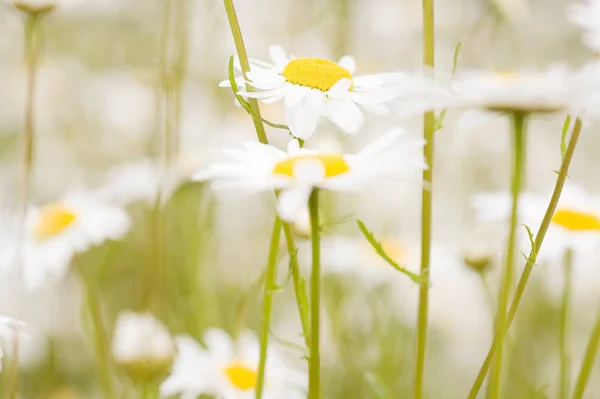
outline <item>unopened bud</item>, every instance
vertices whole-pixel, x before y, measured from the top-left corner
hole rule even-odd
[[[59,0],[13,0],[13,3],[16,8],[24,12],[32,14],[48,13],[54,10],[57,6]]]
[[[492,263],[492,257],[489,250],[485,248],[470,248],[463,252],[463,260],[464,264],[475,271],[479,273],[483,273],[489,269]]]

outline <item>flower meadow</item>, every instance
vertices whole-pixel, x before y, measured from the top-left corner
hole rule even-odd
[[[477,399],[600,399],[600,212],[600,138],[600,0],[472,0],[450,1],[422,0],[0,0],[0,398],[13,399],[199,399]]]

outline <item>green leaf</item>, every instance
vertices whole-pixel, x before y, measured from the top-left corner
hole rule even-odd
[[[358,220],[357,221],[358,226],[363,234],[367,240],[375,250],[377,254],[385,260],[389,264],[397,270],[402,273],[408,276],[414,282],[420,284],[423,280],[421,276],[411,272],[407,269],[396,262],[387,254],[380,243],[373,234],[367,228],[365,224],[362,221]]]
[[[457,44],[454,51],[453,60],[453,65],[451,73],[451,80],[455,75],[457,70],[460,52],[463,44],[461,39]],[[444,120],[447,113],[447,109],[443,109],[440,114],[435,120],[434,125],[434,132],[441,130],[444,126]]]
[[[232,90],[234,95],[240,104],[246,111],[247,113],[251,114],[250,105],[242,96],[238,94],[239,90],[235,79],[234,70],[234,55],[231,55],[229,60],[228,71],[228,79],[231,85]]]
[[[299,286],[299,295],[298,300],[299,298],[299,310],[302,314],[302,320],[310,320],[309,313],[309,302],[306,290],[306,279],[301,276]],[[310,338],[309,336],[304,338]]]
[[[569,115],[568,114],[563,125],[563,128],[561,136],[561,143],[560,147],[561,151],[561,159],[563,159],[567,148],[567,141],[566,143],[568,131],[570,124],[571,120],[571,116]]]

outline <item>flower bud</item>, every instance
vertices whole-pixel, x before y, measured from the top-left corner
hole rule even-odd
[[[137,383],[148,383],[167,373],[172,363],[175,350],[172,339],[166,327],[150,313],[137,313],[126,311],[118,315],[112,345],[112,353],[116,362],[124,371],[131,380]]]
[[[16,8],[22,11],[33,14],[46,13],[53,11],[57,6],[59,0],[13,0],[13,3]]]
[[[492,263],[492,257],[490,252],[487,248],[481,247],[472,247],[466,249],[463,253],[463,260],[464,264],[473,270],[479,273],[483,273],[489,269]]]

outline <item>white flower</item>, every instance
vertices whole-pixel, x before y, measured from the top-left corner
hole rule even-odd
[[[299,58],[289,57],[280,46],[270,46],[269,51],[273,64],[257,60],[250,60],[251,71],[247,73],[248,83],[259,91],[253,92],[245,92],[243,77],[236,80],[243,96],[259,98],[268,103],[284,100],[286,122],[294,136],[301,139],[308,139],[315,130],[320,115],[324,115],[347,133],[357,133],[363,125],[364,116],[359,106],[370,112],[377,114],[386,114],[390,110],[385,104],[397,98],[408,96],[412,97],[423,88],[423,79],[399,73],[385,73],[361,76],[353,76],[356,65],[354,58],[345,56],[337,62],[315,58]],[[230,81],[223,81],[220,86],[228,86]],[[236,68],[241,69],[237,61]]]
[[[487,111],[493,113],[509,113],[516,112],[545,114],[549,113],[579,111],[587,105],[594,94],[597,80],[594,66],[585,67],[579,70],[573,70],[563,65],[553,65],[542,71],[528,70],[498,72],[474,71],[459,73],[454,77],[450,85],[451,90],[456,96],[448,105],[454,107],[473,108]]]
[[[15,319],[9,317],[1,316],[0,314],[0,338],[11,342],[15,334],[20,334],[20,331],[23,329],[24,325],[23,323]],[[2,371],[2,359],[4,354],[1,345],[0,347],[0,371]]]
[[[72,257],[78,253],[84,253],[93,246],[98,246],[109,240],[121,240],[129,230],[131,221],[127,213],[120,207],[103,202],[88,193],[78,191],[67,195],[59,201],[30,209],[25,223],[24,242],[18,243],[19,236],[6,241],[2,261],[12,263],[22,261],[22,277],[27,290],[37,289],[49,280],[54,281],[62,280],[68,272]]]
[[[107,175],[106,182],[97,192],[98,196],[108,201],[126,205],[136,202],[141,201],[151,204],[157,200],[157,191],[159,190],[161,178],[158,167],[154,162],[149,159],[143,159],[138,161],[118,166],[110,170]]]
[[[219,399],[254,399],[257,381],[259,357],[259,343],[254,333],[247,330],[241,333],[235,342],[224,331],[217,329],[208,329],[204,335],[205,349],[188,336],[177,337],[176,342],[178,351],[171,375],[165,380],[161,387],[161,395],[166,396],[182,394],[181,399],[193,399],[202,394],[212,395]],[[270,345],[265,372],[265,383],[263,391],[263,399],[301,399],[306,397],[307,374],[291,366],[279,355],[277,346]]]
[[[574,24],[579,26],[583,31],[582,39],[586,46],[596,52],[600,51],[600,1],[596,0],[587,0],[583,3],[571,5],[567,9],[567,18]]]
[[[167,328],[150,313],[137,313],[129,311],[124,311],[119,314],[116,322],[112,345],[112,354],[117,363],[124,367],[129,376],[136,380],[151,380],[167,372],[175,353],[174,343]]]
[[[600,197],[590,195],[581,188],[571,183],[565,186],[548,230],[539,258],[553,262],[560,261],[561,257],[568,248],[576,252],[591,252],[600,244]],[[472,201],[478,221],[483,222],[506,221],[510,218],[511,197],[509,193],[503,192],[499,193],[485,193],[476,195]],[[525,224],[535,233],[541,222],[552,194],[543,195],[525,192],[520,196],[518,214],[520,224]],[[524,247],[529,248],[529,239],[523,230],[522,233]]]
[[[321,153],[299,147],[298,140],[292,140],[288,145],[287,153],[272,146],[247,141],[242,150],[229,150],[225,153],[234,159],[232,161],[213,165],[195,174],[194,179],[199,180],[215,179],[218,188],[235,187],[251,190],[281,190],[278,196],[277,208],[282,220],[292,221],[307,204],[309,196],[314,188],[336,191],[355,191],[364,188],[377,180],[406,176],[408,173],[425,168],[420,149],[423,144],[422,140],[405,139],[404,147],[399,151],[390,150],[402,134],[402,130],[393,130],[356,154],[348,155]]]

